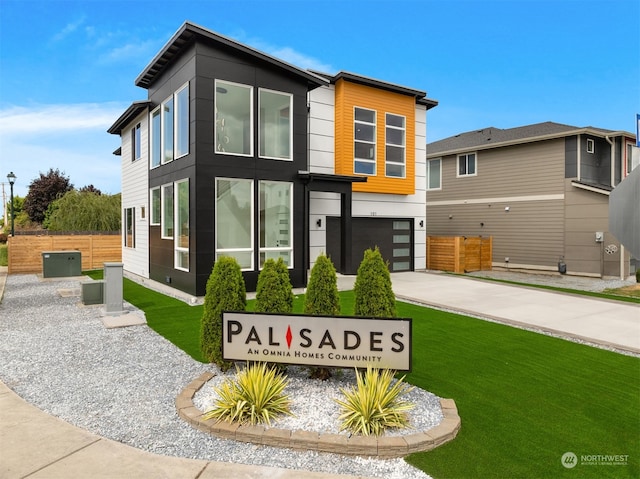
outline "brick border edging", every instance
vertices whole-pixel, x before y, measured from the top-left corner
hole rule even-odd
[[[461,426],[461,422],[454,399],[439,399],[444,417],[440,424],[426,431],[400,436],[383,437],[369,436],[348,436],[339,434],[272,428],[266,428],[261,425],[241,425],[213,419],[203,420],[201,415],[205,414],[193,405],[193,396],[215,375],[207,371],[186,386],[176,399],[175,403],[178,415],[196,429],[212,434],[220,438],[265,445],[343,454],[383,458],[398,458],[417,452],[429,451],[455,438]]]

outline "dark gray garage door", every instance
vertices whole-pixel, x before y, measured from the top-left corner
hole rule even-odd
[[[414,270],[413,231],[413,218],[358,218],[354,217],[352,221],[353,257],[352,271],[356,271],[362,259],[365,250],[377,246],[383,257],[389,264],[389,268],[391,272],[404,271],[410,271]],[[338,270],[340,263],[340,217],[327,217],[327,253]]]

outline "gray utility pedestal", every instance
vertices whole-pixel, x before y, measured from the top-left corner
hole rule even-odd
[[[104,262],[104,294],[105,312],[109,315],[116,315],[124,313],[123,302],[123,263],[109,262]]]
[[[88,305],[104,304],[104,281],[99,280],[97,281],[90,281],[82,283],[82,298],[83,304]]]
[[[81,262],[81,252],[73,250],[71,251],[46,251],[42,252],[43,278],[80,276],[82,267]]]

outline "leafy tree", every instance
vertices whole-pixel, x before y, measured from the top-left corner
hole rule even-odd
[[[90,193],[94,193],[97,195],[102,195],[102,192],[92,184],[84,186],[78,190],[80,191],[78,192],[84,193],[86,192]]]
[[[314,315],[335,316],[340,314],[340,298],[338,293],[336,271],[334,265],[328,257],[323,254],[318,256],[311,272],[305,296],[304,309],[304,313],[308,315]],[[332,376],[330,368],[311,368],[311,377],[325,380]]]
[[[278,258],[277,262],[271,258],[266,260],[259,275],[256,292],[255,312],[282,313],[291,313],[293,309],[293,301],[294,297],[287,267],[282,258]]]
[[[234,257],[221,257],[215,263],[206,286],[203,315],[201,321],[201,350],[206,360],[216,363],[223,371],[229,369],[233,363],[223,360],[222,353],[222,311],[244,311],[246,307],[246,289],[240,266]]]
[[[363,259],[358,269],[356,279],[354,286],[355,306],[355,315],[369,317],[395,317],[396,312],[395,307],[395,296],[392,289],[390,274],[386,263],[382,256],[377,246],[375,249],[367,249],[364,253]]]
[[[29,186],[29,191],[24,202],[23,208],[33,222],[42,223],[44,220],[46,212],[50,204],[55,200],[61,197],[73,188],[68,177],[67,177],[57,169],[56,170],[50,169],[47,174],[40,173],[40,177],[32,181]]]
[[[45,228],[54,231],[119,231],[121,227],[121,195],[104,195],[91,192],[83,192],[71,190],[62,197],[52,202],[49,206],[43,224]]]

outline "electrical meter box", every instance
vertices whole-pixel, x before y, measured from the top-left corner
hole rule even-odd
[[[67,277],[80,276],[82,268],[81,265],[81,252],[73,250],[74,251],[46,251],[42,252],[43,278],[62,277]]]

